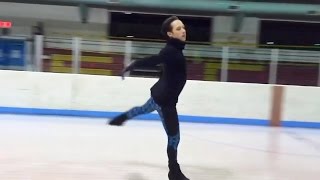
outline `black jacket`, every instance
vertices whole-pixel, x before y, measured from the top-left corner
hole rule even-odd
[[[137,67],[142,65],[149,66],[155,66],[159,64],[163,66],[161,75],[157,83],[155,83],[151,89],[151,95],[157,104],[161,106],[172,105],[176,105],[179,96],[185,84],[187,79],[186,68],[186,60],[182,52],[185,46],[185,42],[183,42],[177,39],[169,39],[167,42],[165,47],[161,50],[159,54],[136,61],[129,66],[126,70],[131,70]]]

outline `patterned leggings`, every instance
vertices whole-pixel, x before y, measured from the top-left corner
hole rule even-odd
[[[176,107],[174,106],[165,106],[161,107],[157,104],[155,102],[151,97],[144,105],[137,107],[135,107],[126,112],[128,119],[131,119],[139,115],[150,113],[154,111],[155,110],[157,111],[160,117],[168,138],[167,150],[169,162],[169,164],[172,164],[177,163],[177,151],[178,145],[180,141],[180,137],[179,122]]]

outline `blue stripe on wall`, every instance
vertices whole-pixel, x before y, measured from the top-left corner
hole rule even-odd
[[[319,128],[320,130],[320,122],[309,122],[293,121],[283,121],[282,123],[281,121],[281,126],[287,127],[306,128],[314,128],[318,129]]]
[[[122,112],[108,112],[98,111],[76,110],[52,109],[29,108],[7,107],[0,107],[0,113],[5,114],[12,114],[35,115],[45,115],[68,116],[86,117],[101,118],[111,118],[121,113]],[[250,125],[261,126],[269,126],[269,120],[263,119],[234,118],[220,117],[210,117],[198,116],[178,115],[181,122],[199,123],[222,124]],[[290,127],[311,128],[320,128],[320,123],[314,122],[285,121],[283,121],[281,125],[285,127]],[[160,117],[156,114],[151,113],[151,114],[142,115],[135,118],[135,119],[140,120],[148,120],[159,121]]]

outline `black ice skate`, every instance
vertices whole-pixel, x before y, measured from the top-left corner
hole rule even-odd
[[[109,125],[119,126],[123,125],[123,124],[128,118],[126,114],[124,113],[116,117],[110,121],[109,120]]]
[[[178,163],[174,164],[176,165],[169,165],[169,168],[170,170],[168,174],[169,180],[191,180],[187,178],[181,171],[180,167]]]

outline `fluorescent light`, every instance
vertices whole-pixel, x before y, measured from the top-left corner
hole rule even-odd
[[[318,42],[317,44],[313,44],[316,46],[320,46],[320,44]]]
[[[133,14],[130,12],[124,12],[124,14]]]
[[[131,38],[135,37],[130,35],[128,36],[125,37]]]
[[[268,45],[273,45],[275,43],[273,42],[267,42]]]

